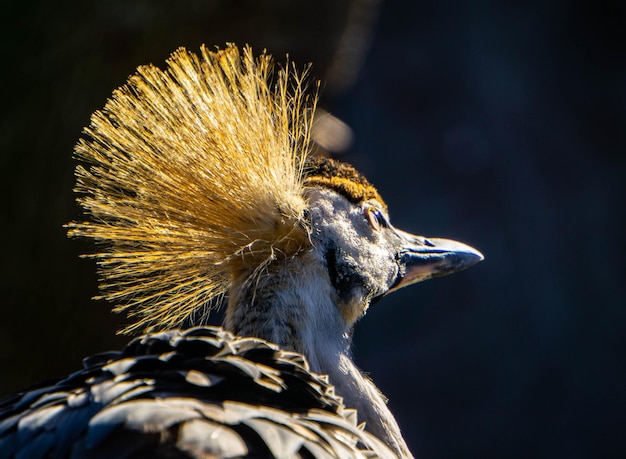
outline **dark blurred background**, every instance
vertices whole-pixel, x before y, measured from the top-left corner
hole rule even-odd
[[[78,369],[82,356],[122,346],[128,339],[114,334],[124,319],[110,314],[108,304],[90,301],[96,290],[94,262],[77,257],[91,250],[88,243],[66,240],[63,224],[80,216],[74,201],[72,148],[91,115],[140,63],[163,64],[169,53],[182,44],[193,50],[232,41],[249,44],[301,63],[314,62],[313,74],[324,81],[321,105],[352,127],[352,147],[334,156],[352,163],[375,183],[388,203],[396,226],[419,234],[462,239],[483,251],[487,260],[466,272],[402,290],[373,307],[356,329],[356,359],[388,396],[414,454],[424,458],[580,458],[626,457],[626,214],[626,4],[621,1],[478,1],[351,0],[307,2],[207,1],[166,2],[113,0],[109,1],[19,2],[3,7],[0,187],[4,203],[0,216],[3,245],[0,278],[0,396],[30,383]]]

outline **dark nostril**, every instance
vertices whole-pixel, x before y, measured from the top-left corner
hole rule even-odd
[[[424,238],[423,242],[424,244],[425,245],[429,247],[434,247],[435,245],[427,239]]]

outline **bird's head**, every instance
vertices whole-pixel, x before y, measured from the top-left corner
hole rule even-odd
[[[89,220],[70,224],[69,235],[93,238],[103,249],[95,255],[100,268],[102,297],[115,303],[137,320],[126,331],[141,331],[179,326],[191,317],[200,317],[227,296],[237,299],[237,324],[262,320],[273,311],[264,311],[279,283],[286,289],[308,276],[321,280],[321,284],[312,283],[310,298],[320,294],[330,298],[349,329],[373,301],[392,291],[418,281],[458,271],[482,259],[481,253],[461,243],[410,235],[391,226],[386,205],[374,187],[351,166],[328,159],[313,159],[309,153],[309,135],[316,99],[306,95],[302,78],[289,65],[274,73],[270,56],[253,57],[251,49],[230,46],[215,53],[202,48],[200,57],[181,48],[171,56],[165,71],[152,66],[141,67],[125,86],[115,91],[103,110],[95,112],[85,136],[75,147],[78,159],[76,192]],[[284,312],[298,316],[297,309]]]
[[[443,239],[418,236],[397,229],[391,224],[387,206],[377,191],[368,180],[350,165],[324,158],[310,160],[305,171],[305,177],[314,250],[325,267],[334,291],[335,301],[348,327],[364,314],[369,306],[385,295],[402,287],[424,280],[460,271],[483,259],[482,254],[471,247],[459,242]]]

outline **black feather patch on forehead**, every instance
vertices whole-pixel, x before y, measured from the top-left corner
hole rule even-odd
[[[323,157],[314,157],[307,160],[303,175],[305,187],[313,187],[318,186],[328,188],[344,196],[351,202],[355,204],[374,199],[378,201],[386,211],[386,205],[374,186],[370,184],[368,180],[353,167],[351,165]]]

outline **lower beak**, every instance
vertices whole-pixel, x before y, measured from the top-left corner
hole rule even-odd
[[[395,230],[403,241],[397,256],[400,267],[400,273],[388,293],[417,282],[432,278],[446,275],[463,270],[483,260],[483,255],[477,250],[463,243],[447,239],[427,238],[412,235],[399,230]]]

